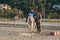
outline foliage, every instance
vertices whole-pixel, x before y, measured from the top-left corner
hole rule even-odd
[[[8,15],[11,15],[12,17],[17,14],[16,13],[18,14],[18,12],[19,10],[22,10],[24,14],[25,17],[27,13],[30,10],[30,7],[34,7],[35,9],[39,9],[42,12],[42,8],[45,8],[45,14],[47,14],[45,15],[46,16],[46,18],[60,18],[59,14],[60,15],[60,9],[54,9],[52,8],[53,4],[60,4],[60,0],[42,0],[42,1],[38,2],[38,0],[35,2],[34,6],[32,2],[34,1],[30,2],[31,0],[28,2],[28,0],[22,0],[20,1],[20,0],[0,0],[0,4],[8,4],[9,6],[11,6],[12,9],[10,11],[5,11],[4,9],[3,14],[8,14]],[[36,8],[36,6],[38,7]],[[10,12],[8,13],[8,12]],[[35,0],[34,0],[35,1]],[[0,11],[1,12],[1,11]]]

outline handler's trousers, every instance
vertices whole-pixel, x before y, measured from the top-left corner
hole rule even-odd
[[[41,31],[41,27],[40,22],[36,22],[37,30],[37,32],[40,32]]]

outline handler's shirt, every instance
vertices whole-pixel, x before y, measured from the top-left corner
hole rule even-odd
[[[40,20],[42,18],[41,14],[35,14],[34,16],[35,22],[39,22],[37,21]]]

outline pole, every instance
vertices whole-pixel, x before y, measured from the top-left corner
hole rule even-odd
[[[45,8],[44,10],[44,20],[45,18]]]

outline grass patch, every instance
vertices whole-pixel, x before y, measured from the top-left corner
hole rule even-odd
[[[42,20],[42,22],[60,22],[60,20]]]

